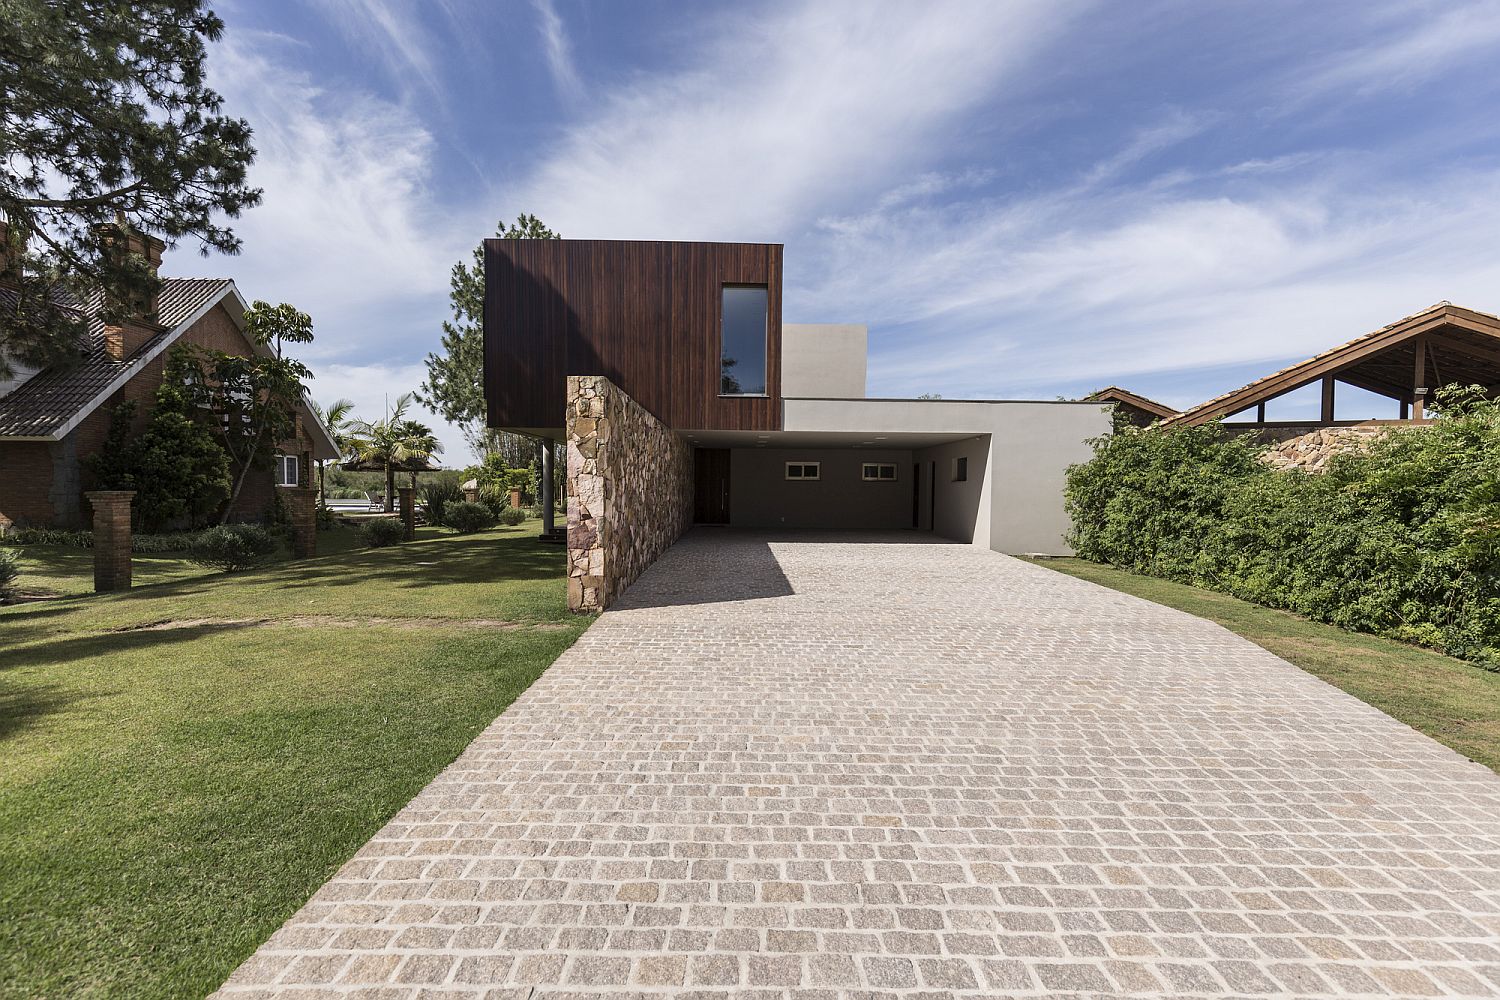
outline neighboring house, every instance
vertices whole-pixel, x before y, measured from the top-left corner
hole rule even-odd
[[[1146,427],[1159,420],[1165,419],[1176,415],[1178,411],[1145,397],[1116,386],[1110,386],[1083,397],[1089,401],[1111,402],[1115,404],[1116,412],[1123,415],[1131,424],[1140,427]]]
[[[489,426],[568,443],[570,604],[576,608],[602,608],[691,523],[761,528],[913,529],[1005,552],[1066,553],[1063,490],[1066,468],[1091,456],[1088,440],[1111,430],[1110,406],[1096,402],[881,399],[866,397],[866,330],[863,326],[783,324],[781,245],[570,240],[486,240],[485,381]]]
[[[83,359],[76,365],[38,371],[21,369],[10,380],[0,380],[0,531],[8,524],[71,527],[88,525],[90,515],[82,493],[94,486],[85,460],[103,447],[114,407],[130,400],[137,404],[133,425],[139,431],[149,422],[168,350],[176,344],[193,344],[247,356],[258,349],[244,335],[243,315],[247,306],[231,279],[164,279],[154,308],[155,320],[108,327],[97,318],[98,302],[81,308],[89,320]],[[234,519],[259,519],[267,513],[277,486],[308,485],[312,461],[339,457],[327,429],[305,406],[299,414],[296,439],[283,442],[273,469],[251,474],[229,515]],[[153,267],[160,265],[162,245],[153,239],[145,250]]]
[[[1482,385],[1493,395],[1500,395],[1500,317],[1443,302],[1163,420],[1163,426],[1193,426],[1223,419],[1226,427],[1255,434],[1268,442],[1299,436],[1320,428],[1422,422],[1433,390],[1453,384]],[[1393,420],[1338,420],[1337,387],[1341,382],[1391,399]],[[1322,386],[1320,419],[1297,421],[1267,421],[1266,403],[1312,383]]]

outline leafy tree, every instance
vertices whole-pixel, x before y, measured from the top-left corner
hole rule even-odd
[[[351,424],[354,436],[352,450],[361,462],[378,465],[383,468],[386,486],[384,511],[392,512],[396,466],[411,460],[424,461],[443,450],[431,429],[417,421],[408,418],[406,414],[415,397],[415,393],[406,393],[398,398],[390,414],[381,421],[354,420]]]
[[[255,155],[247,122],[222,114],[222,98],[205,84],[206,43],[220,38],[224,24],[198,0],[0,0],[0,213],[9,224],[6,252],[0,254],[0,280],[13,288],[0,304],[0,376],[16,362],[46,366],[72,354],[83,330],[83,318],[69,304],[99,295],[106,319],[123,320],[151,299],[158,282],[140,251],[144,235],[172,244],[195,237],[201,252],[237,253],[241,243],[224,221],[259,203],[261,191],[246,185],[247,171]]]
[[[522,436],[487,429],[483,379],[484,252],[482,243],[473,252],[471,265],[459,260],[450,272],[450,298],[454,319],[443,323],[441,351],[426,355],[427,376],[418,393],[418,400],[458,427],[477,458],[501,450],[510,466],[525,464],[535,446]],[[507,239],[556,239],[560,237],[533,215],[522,215],[509,227],[497,222],[496,237]]]
[[[325,409],[313,401],[309,401],[312,410],[328,430],[341,459],[350,452],[353,439],[350,417],[354,406],[352,399],[340,398]],[[325,471],[325,460],[319,459],[317,463],[319,482],[319,502],[326,510],[327,504],[327,497]]]
[[[312,342],[312,320],[286,303],[274,307],[258,299],[245,314],[245,334],[255,345],[270,350],[270,356],[257,353],[247,357],[193,345],[180,345],[169,354],[166,379],[179,387],[189,405],[211,416],[211,427],[235,470],[232,491],[220,521],[226,521],[252,469],[268,469],[279,442],[295,436],[297,409],[305,397],[304,381],[312,378],[310,370],[300,362],[283,356],[283,344]]]
[[[90,463],[101,488],[135,490],[134,518],[143,531],[157,531],[181,519],[195,528],[208,519],[230,493],[229,459],[210,431],[192,417],[181,387],[165,380],[157,391],[156,406],[144,431],[137,435],[130,433],[135,404],[124,403],[112,412],[107,445]]]

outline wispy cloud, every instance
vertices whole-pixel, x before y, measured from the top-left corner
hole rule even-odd
[[[584,88],[574,63],[571,45],[565,26],[557,12],[553,0],[532,0],[539,19],[539,30],[542,38],[547,65],[555,86],[559,92],[566,100],[575,101],[582,97]]]
[[[428,19],[422,14],[443,9],[440,4],[409,4],[399,0],[317,0],[319,6],[326,14],[334,27],[361,50],[377,56],[390,78],[399,84],[418,82],[434,95],[441,90],[433,56],[434,44],[428,28]]]
[[[1379,39],[1336,54],[1309,72],[1297,76],[1293,85],[1297,94],[1304,98],[1330,95],[1359,96],[1408,87],[1437,78],[1475,60],[1492,66],[1500,33],[1500,5],[1490,0],[1479,1],[1451,7],[1414,5],[1403,18],[1389,18]]]
[[[1067,25],[1080,5],[1035,1],[1000,4],[946,1],[914,7],[892,3],[791,4],[724,16],[693,43],[699,57],[684,69],[633,79],[617,87],[597,113],[568,130],[563,141],[544,155],[531,178],[518,185],[513,200],[533,209],[567,233],[582,236],[747,239],[776,238],[851,193],[887,188],[890,180],[927,163],[941,129],[993,96],[1001,80],[1022,86],[1021,73]]]

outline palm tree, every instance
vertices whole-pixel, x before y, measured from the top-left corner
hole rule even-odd
[[[309,401],[314,412],[329,432],[341,460],[351,452],[353,438],[350,417],[354,403],[351,399],[340,398],[325,409],[314,401]],[[327,507],[327,500],[325,474],[325,461],[320,459],[317,463],[318,469],[320,503],[325,510]]]
[[[396,466],[409,461],[424,461],[443,450],[430,428],[405,416],[414,398],[414,393],[406,393],[399,397],[389,415],[382,421],[353,420],[349,425],[353,433],[352,450],[361,462],[382,466],[385,472],[386,486],[384,510],[392,513]],[[411,476],[415,485],[415,472]]]

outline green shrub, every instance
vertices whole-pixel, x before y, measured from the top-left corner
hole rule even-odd
[[[32,527],[13,529],[0,539],[0,543],[17,546],[34,545],[64,545],[82,548],[91,548],[93,544],[92,534],[88,531]]]
[[[0,549],[0,598],[8,598],[14,591],[16,582],[20,575],[18,556],[12,551]]]
[[[494,526],[496,516],[486,504],[468,502],[460,502],[449,507],[446,513],[447,525],[459,533],[468,534]]]
[[[425,518],[429,524],[442,526],[446,523],[446,511],[450,505],[462,502],[463,493],[459,486],[449,479],[431,481],[425,485],[422,492]]]
[[[1339,626],[1428,645],[1500,669],[1500,402],[1484,400],[1482,390],[1451,387],[1439,393],[1433,425],[1396,430],[1377,439],[1365,451],[1341,455],[1321,474],[1274,470],[1257,459],[1258,449],[1215,426],[1167,430],[1130,428],[1095,442],[1095,459],[1070,470],[1066,493],[1073,528],[1069,539],[1079,556],[1204,587]]]
[[[277,539],[263,526],[247,523],[222,525],[207,529],[199,534],[191,551],[191,558],[195,563],[227,572],[234,572],[254,567],[266,562],[278,549]]]
[[[361,530],[361,538],[368,547],[385,547],[399,544],[405,540],[405,527],[398,518],[381,517],[366,521]]]
[[[510,526],[518,525],[524,522],[527,518],[527,514],[525,510],[518,508],[508,508],[500,514],[500,522],[505,525]]]

